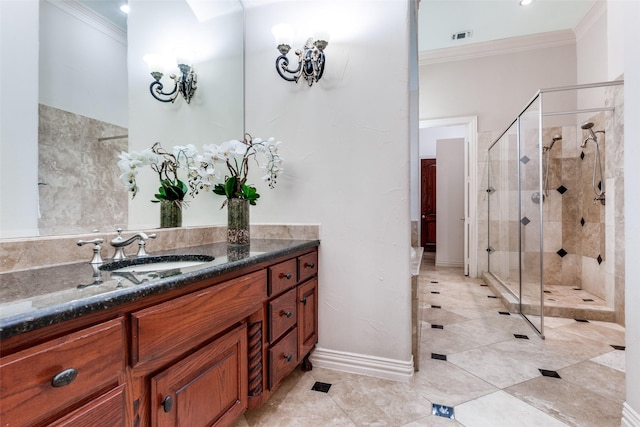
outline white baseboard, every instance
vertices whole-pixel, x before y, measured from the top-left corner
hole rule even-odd
[[[414,373],[413,357],[410,361],[403,361],[372,356],[331,350],[319,347],[317,347],[311,354],[310,359],[313,365],[318,367],[352,373],[366,375],[374,377],[405,382],[411,381]]]
[[[464,261],[457,261],[439,260],[436,255],[436,258],[435,263],[436,267],[464,267]]]
[[[623,406],[622,416],[621,427],[640,427],[640,414],[635,410],[629,406],[626,401]]]

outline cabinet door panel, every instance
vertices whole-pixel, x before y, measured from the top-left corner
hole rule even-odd
[[[168,426],[201,427],[230,424],[247,408],[247,338],[246,325],[243,324],[151,379],[152,419],[152,426]]]
[[[301,359],[312,350],[318,340],[318,310],[317,299],[318,301],[317,286],[318,282],[315,278],[303,284],[298,287],[298,358]]]

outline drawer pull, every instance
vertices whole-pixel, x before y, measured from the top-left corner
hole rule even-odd
[[[307,267],[312,269],[315,268],[315,263],[305,263],[304,266],[306,269]]]
[[[279,278],[282,278],[291,279],[292,276],[291,273],[280,273]]]
[[[171,396],[167,396],[163,399],[162,404],[165,414],[171,411],[173,404],[173,400]]]
[[[288,362],[290,362],[292,359],[292,355],[290,354],[286,354],[288,355],[284,355],[284,359]]]
[[[300,299],[300,302],[304,305],[306,306],[307,300],[307,299],[308,298],[304,297]]]
[[[63,387],[68,385],[76,379],[78,372],[75,368],[69,368],[53,376],[51,383],[53,387]]]
[[[282,312],[282,315],[288,318],[291,318],[292,314],[293,313],[289,310],[287,310]]]

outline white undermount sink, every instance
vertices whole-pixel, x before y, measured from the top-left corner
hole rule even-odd
[[[103,265],[100,269],[116,273],[138,273],[159,272],[193,267],[213,261],[215,257],[203,255],[168,255],[166,256],[156,256],[128,259]]]

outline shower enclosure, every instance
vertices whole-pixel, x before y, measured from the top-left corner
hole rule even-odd
[[[623,235],[623,177],[622,80],[593,84],[540,90],[510,125],[490,146],[487,153],[487,185],[485,198],[488,209],[488,271],[485,275],[486,281],[500,284],[499,292],[506,292],[513,303],[511,310],[522,314],[540,335],[544,337],[544,316],[552,316],[613,321],[623,313],[624,271]]]

